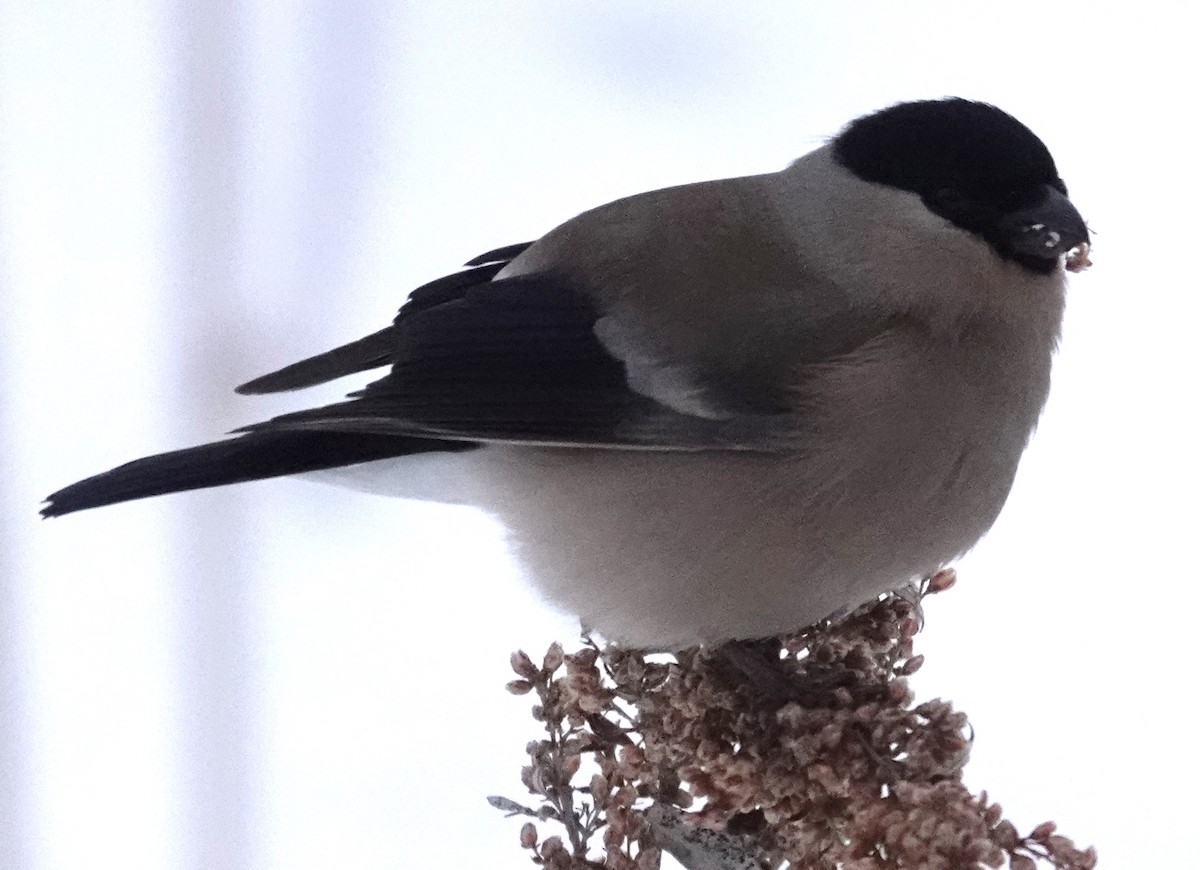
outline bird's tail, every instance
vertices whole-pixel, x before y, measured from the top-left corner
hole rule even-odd
[[[65,487],[49,496],[41,511],[42,517],[55,517],[78,511],[161,494],[204,488],[351,465],[373,460],[426,452],[471,449],[472,444],[403,436],[340,432],[283,430],[251,433],[230,439],[139,459]]]

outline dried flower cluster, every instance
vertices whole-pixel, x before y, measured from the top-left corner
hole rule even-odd
[[[921,624],[920,597],[952,585],[953,573],[942,572],[922,590],[886,595],[837,622],[827,622],[769,641],[655,656],[591,644],[570,655],[555,643],[538,666],[522,651],[511,657],[517,678],[507,686],[515,694],[537,693],[532,715],[545,726],[546,737],[530,743],[521,781],[541,802],[536,809],[506,798],[489,799],[501,810],[560,825],[565,835],[542,837],[534,821],[524,823],[519,841],[535,863],[556,870],[653,870],[666,850],[690,870],[746,870],[783,867],[822,870],[1035,868],[1040,861],[1059,870],[1089,870],[1097,863],[1094,849],[1079,850],[1048,821],[1023,838],[986,794],[973,795],[960,780],[971,746],[966,717],[939,699],[915,705],[906,679],[922,665],[911,646]]]

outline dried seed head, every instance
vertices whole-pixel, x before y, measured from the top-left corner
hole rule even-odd
[[[519,676],[529,680],[535,680],[538,676],[538,670],[528,655],[524,651],[518,650],[510,654],[510,665],[513,671]]]
[[[552,675],[563,664],[564,658],[564,653],[562,645],[555,641],[549,648],[546,653],[543,660],[542,670],[547,676]]]
[[[927,586],[927,592],[930,594],[935,594],[946,591],[953,587],[957,581],[957,573],[955,569],[951,568],[944,568],[933,575],[929,580]]]
[[[531,849],[535,847],[538,839],[536,826],[531,822],[527,822],[523,824],[520,833],[520,843],[523,849]]]
[[[1028,838],[1040,842],[1045,842],[1055,831],[1057,827],[1053,821],[1045,821],[1033,829]]]
[[[1057,870],[1091,870],[1095,851],[1078,849],[1046,822],[1024,840],[987,794],[973,795],[960,780],[972,744],[966,717],[942,700],[915,705],[907,679],[924,661],[912,648],[921,624],[919,598],[910,592],[882,596],[838,622],[826,621],[779,638],[743,645],[750,662],[760,657],[766,678],[757,681],[734,669],[716,649],[679,650],[671,663],[633,651],[589,646],[570,654],[554,644],[531,677],[529,657],[514,653],[511,692],[537,691],[541,704],[533,709],[547,736],[526,747],[532,763],[522,770],[522,783],[542,800],[535,811],[513,803],[515,813],[561,824],[566,836],[540,841],[523,826],[522,840],[547,870],[646,870],[657,865],[663,830],[651,831],[645,819],[667,812],[688,831],[687,848],[701,842],[687,866],[721,868],[781,865],[862,870],[884,866],[922,866],[934,870],[986,866],[1032,870],[1035,855],[1045,854]],[[952,570],[931,577],[925,591],[941,591],[953,584]],[[736,862],[715,844],[736,843]],[[577,773],[587,786],[571,783]]]

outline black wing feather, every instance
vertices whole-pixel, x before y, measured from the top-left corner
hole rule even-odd
[[[459,296],[402,313],[394,326],[397,341],[389,374],[353,395],[351,401],[280,417],[246,431],[291,428],[427,434],[466,439],[525,439],[546,442],[611,442],[618,427],[633,415],[659,410],[658,404],[629,390],[623,365],[604,349],[591,331],[598,315],[588,297],[551,278],[537,277],[507,279],[459,289]]]
[[[235,387],[235,392],[245,395],[291,391],[321,384],[341,377],[386,365],[394,349],[396,338],[394,327],[390,326],[363,338],[288,366]]]
[[[526,250],[534,242],[523,242],[509,245],[489,251],[474,258],[463,265],[469,267],[498,262],[506,263],[514,259]]]
[[[624,364],[606,350],[593,330],[599,315],[590,295],[553,276],[536,275],[504,279],[461,288],[457,296],[402,314],[394,325],[397,340],[390,373],[342,402],[286,415],[240,430],[250,432],[284,429],[393,433],[469,441],[500,441],[538,444],[669,449],[769,449],[768,433],[782,421],[776,416],[744,414],[731,421],[705,419],[676,412],[629,388]]]
[[[247,382],[234,389],[240,394],[264,394],[302,389],[388,364],[397,341],[395,327],[389,327],[371,335],[295,363]],[[531,243],[522,243],[494,250],[472,260],[467,266],[472,267],[434,280],[414,290],[400,310],[394,323],[411,314],[460,297],[464,289],[489,281]]]

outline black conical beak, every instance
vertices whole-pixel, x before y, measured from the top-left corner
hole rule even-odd
[[[1041,198],[1036,202],[1005,215],[1000,224],[1003,246],[1012,258],[1039,271],[1050,271],[1056,266],[1061,256],[1076,249],[1086,251],[1091,242],[1088,229],[1081,215],[1065,194],[1046,184]]]

